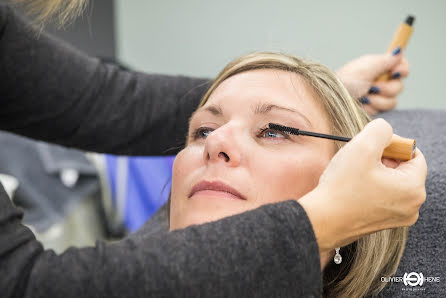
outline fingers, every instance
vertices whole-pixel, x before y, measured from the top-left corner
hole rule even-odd
[[[375,93],[386,97],[395,97],[400,93],[401,93],[404,87],[402,80],[398,79],[395,79],[384,82],[375,82],[373,86],[378,89],[376,89],[370,88],[373,90],[377,90],[379,91]]]
[[[395,74],[400,74],[398,75],[400,76],[396,75],[399,78],[400,77],[403,78],[407,77],[410,71],[410,68],[408,60],[406,58],[402,58],[400,62],[394,67],[391,70],[391,74],[394,78],[395,77]]]
[[[400,172],[398,176],[402,177],[404,182],[399,186],[403,188],[411,189],[405,208],[405,214],[411,215],[408,219],[406,225],[409,226],[415,223],[418,217],[420,207],[426,200],[426,189],[425,185],[427,173],[427,164],[424,156],[421,151],[417,148],[415,152],[415,157],[410,160],[402,163],[394,169]]]
[[[425,158],[423,154],[419,148],[416,148],[414,153],[414,157],[410,160],[409,161],[401,162],[399,166],[398,165],[398,170],[405,171],[409,173],[415,170],[414,169],[414,168],[419,170],[420,172],[421,170],[423,180],[426,180],[425,179],[427,175],[427,164]]]
[[[381,160],[381,161],[386,167],[394,169],[401,163],[401,161],[393,159],[391,159],[383,157]]]
[[[397,54],[389,53],[378,55],[366,55],[354,60],[346,65],[339,71],[340,77],[344,78],[343,81],[349,91],[353,96],[358,98],[368,115],[375,115],[381,112],[393,109],[397,104],[397,96],[402,92],[404,85],[401,79],[407,77],[409,73],[409,62],[403,56],[402,50]],[[375,82],[378,77],[388,72],[391,76],[390,80]],[[347,83],[351,81],[354,83]]]
[[[373,115],[371,116],[378,114],[379,112],[380,111],[372,107],[368,104],[367,105],[363,105],[364,110],[366,111],[368,115]]]
[[[367,99],[365,100],[366,104],[364,107],[369,114],[370,115],[374,115],[381,111],[386,111],[395,108],[398,102],[397,97],[402,91],[404,87],[403,83],[401,79],[392,79],[392,80],[381,82],[376,82],[370,90],[368,95],[366,97]],[[405,69],[403,74],[407,75],[407,71]],[[364,99],[362,99],[362,100],[364,104]],[[367,105],[370,108],[366,108]]]
[[[390,53],[375,55],[368,55],[360,57],[358,60],[360,63],[364,64],[364,67],[367,71],[367,76],[369,80],[374,80],[383,74],[393,70],[400,64],[403,59],[402,54],[394,55]],[[403,66],[402,71],[406,70]]]
[[[390,98],[379,95],[369,95],[368,98],[369,98],[369,102],[368,106],[373,109],[379,112],[380,111],[384,111],[393,109],[397,104],[397,98],[395,97],[390,97]]]

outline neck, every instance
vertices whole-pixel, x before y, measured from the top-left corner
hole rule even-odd
[[[321,271],[323,271],[327,264],[331,261],[333,261],[334,256],[335,254],[334,250],[320,255]]]

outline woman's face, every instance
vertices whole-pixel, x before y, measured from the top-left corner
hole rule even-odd
[[[259,207],[264,204],[299,198],[314,188],[317,184],[320,176],[336,151],[333,141],[313,137],[289,135],[266,128],[270,122],[316,132],[330,133],[330,123],[322,105],[301,77],[295,73],[278,70],[254,70],[238,74],[222,82],[214,91],[205,105],[196,111],[191,118],[189,128],[188,145],[176,157],[173,168],[170,221],[171,230],[212,221]]]

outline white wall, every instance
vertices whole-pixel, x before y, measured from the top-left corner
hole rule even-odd
[[[332,68],[337,68],[350,59],[366,53],[377,53],[385,51],[397,27],[409,13],[416,15],[415,30],[405,54],[411,64],[411,75],[405,82],[405,90],[400,97],[399,108],[439,108],[446,109],[446,99],[441,89],[445,86],[446,54],[446,1],[438,0],[422,1],[418,0],[370,1],[339,0],[335,1],[259,0],[246,1],[240,0],[163,0],[115,0],[117,39],[117,52],[120,59],[134,68],[150,72],[169,74],[180,74],[203,77],[214,77],[227,62],[241,54],[256,50],[277,50],[316,60],[325,64]]]

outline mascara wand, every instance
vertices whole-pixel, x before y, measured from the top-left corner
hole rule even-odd
[[[281,131],[295,135],[301,135],[310,136],[329,139],[340,141],[347,142],[351,140],[351,138],[344,137],[325,134],[317,133],[313,132],[305,131],[295,128],[283,126],[278,124],[270,123],[269,124],[269,128],[272,129],[276,130]]]
[[[385,149],[383,153],[383,157],[395,159],[405,161],[409,160],[413,158],[416,147],[416,141],[412,139],[404,138],[393,134],[392,143],[387,147]],[[309,136],[328,139],[340,141],[347,142],[351,140],[351,138],[339,136],[324,134],[301,130],[296,128],[279,125],[280,124],[269,123],[269,128],[275,130],[295,135],[300,135]]]

